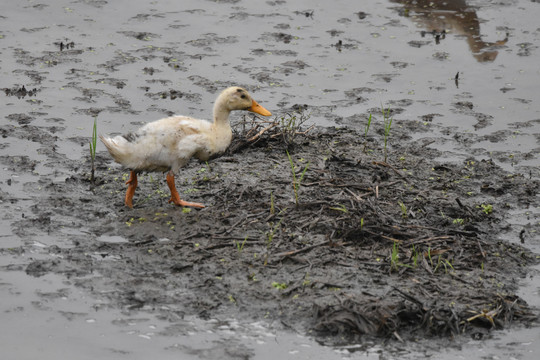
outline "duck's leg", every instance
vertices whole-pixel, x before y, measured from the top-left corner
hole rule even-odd
[[[138,184],[137,177],[137,173],[134,171],[130,171],[130,176],[126,183],[128,186],[125,197],[125,205],[130,208],[133,208],[132,198],[133,198],[136,189]]]
[[[166,179],[167,179],[167,183],[171,193],[171,197],[169,201],[169,203],[174,203],[175,205],[182,206],[186,206],[200,208],[204,208],[205,206],[203,204],[197,203],[188,202],[181,200],[178,192],[175,186],[175,183],[174,174],[172,171],[168,171]]]

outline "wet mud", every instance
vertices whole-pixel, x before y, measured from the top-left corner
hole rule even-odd
[[[35,278],[51,273],[59,274],[113,306],[128,311],[145,311],[166,319],[195,315],[204,319],[223,317],[278,322],[286,328],[316,336],[329,345],[359,340],[364,336],[410,340],[424,336],[447,337],[471,335],[479,339],[493,329],[532,324],[538,314],[516,295],[517,280],[524,277],[529,265],[537,263],[536,256],[525,248],[499,240],[495,235],[509,226],[504,217],[509,210],[530,206],[540,184],[526,176],[507,173],[491,161],[469,159],[459,165],[429,161],[440,153],[412,141],[406,125],[392,133],[392,148],[386,156],[376,134],[366,137],[350,129],[313,128],[285,143],[280,125],[249,142],[252,120],[238,130],[230,152],[206,164],[193,164],[183,172],[179,186],[188,200],[206,203],[207,208],[200,210],[171,206],[163,174],[148,174],[141,180],[132,211],[123,205],[126,176],[102,151],[98,154],[95,184],[90,183],[89,158],[84,163],[61,161],[70,175],[62,181],[45,180],[24,186],[27,193],[41,193],[21,219],[12,221],[14,233],[22,239],[41,233],[67,240],[64,244],[47,246],[45,258],[30,260],[23,270]],[[31,138],[45,145],[48,139],[33,126],[23,126],[17,135],[4,129],[6,135]],[[3,165],[17,163],[17,171],[32,171],[36,165],[27,158],[3,157]],[[1,250],[6,254],[24,254],[28,245]]]

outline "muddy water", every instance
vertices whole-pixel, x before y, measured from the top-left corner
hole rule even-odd
[[[316,4],[311,1],[181,1],[130,1],[24,2],[4,1],[0,6],[0,65],[1,77],[0,124],[2,128],[0,190],[2,213],[0,220],[2,314],[2,347],[18,359],[41,357],[50,360],[64,353],[79,358],[140,358],[157,355],[161,358],[343,358],[402,358],[418,356],[419,346],[391,345],[387,348],[372,344],[334,349],[323,347],[308,338],[274,329],[263,323],[240,323],[233,319],[207,320],[187,317],[176,319],[177,328],[171,328],[171,320],[122,312],[76,286],[77,281],[52,274],[35,278],[23,272],[29,261],[51,256],[51,247],[73,247],[73,239],[86,237],[90,223],[77,229],[67,223],[62,236],[46,234],[38,227],[15,231],[11,224],[29,215],[44,183],[65,181],[73,167],[85,168],[93,118],[97,115],[100,133],[115,133],[131,130],[145,121],[179,113],[208,118],[217,91],[231,84],[245,85],[263,105],[278,115],[298,104],[309,106],[314,124],[345,126],[363,130],[370,111],[380,122],[379,107],[390,106],[394,114],[394,126],[415,122],[419,131],[412,136],[424,144],[437,138],[433,146],[443,151],[442,161],[460,162],[468,158],[491,159],[509,171],[539,178],[540,108],[537,97],[540,72],[537,61],[540,32],[537,20],[540,4],[531,1],[457,2],[452,7],[421,1],[414,7],[399,1],[375,1],[359,5],[349,0]],[[493,340],[465,343],[463,351],[453,350],[447,358],[496,356],[528,359],[539,350],[540,331],[536,328],[495,334]],[[540,253],[538,207],[515,211],[511,229],[500,236],[511,242],[520,242],[521,229],[525,229],[525,245]],[[523,284],[522,298],[539,307],[537,269]],[[439,354],[446,342],[434,345],[422,340],[420,354]],[[35,127],[30,138],[25,134],[25,127]],[[102,217],[116,217],[113,211],[102,213]],[[123,241],[116,238],[102,238],[104,242]],[[33,347],[21,339],[32,339]],[[106,157],[103,147],[97,154]]]

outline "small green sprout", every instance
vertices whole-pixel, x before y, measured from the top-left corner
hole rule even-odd
[[[272,281],[272,286],[277,289],[280,290],[284,290],[289,286],[285,283],[279,283],[274,281],[273,283]]]
[[[487,204],[481,204],[480,207],[481,207],[483,212],[487,215],[491,214],[493,211],[493,206],[491,204],[485,205]]]
[[[412,255],[414,268],[418,267],[417,266],[419,254],[416,249],[413,243],[412,246]]]
[[[343,205],[342,204],[338,204],[338,206],[332,207],[329,208],[332,210],[340,211],[344,213],[348,213],[348,212],[347,208]]]
[[[240,254],[242,252],[245,244],[248,238],[247,234],[246,236],[243,241],[243,242],[239,243],[241,242],[235,240],[234,242],[237,248],[237,250]]]
[[[296,167],[293,162],[292,158],[287,150],[286,152],[290,163],[293,180],[293,188],[295,197],[296,205],[300,204],[299,203],[299,188],[300,190],[301,183],[310,164],[309,161],[306,165],[304,169],[301,174],[300,178],[297,178],[296,173]]]
[[[402,215],[402,218],[405,219],[408,217],[407,210],[406,206],[405,205],[402,201],[399,201],[399,203]]]
[[[372,115],[370,112],[369,117],[365,128],[364,135],[364,145],[363,152],[366,153],[367,143],[367,137],[371,124],[372,119]]]

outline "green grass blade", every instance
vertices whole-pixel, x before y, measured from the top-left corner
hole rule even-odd
[[[94,122],[93,126],[92,139],[90,150],[92,159],[96,159],[95,158],[97,143],[97,117],[94,117]]]

